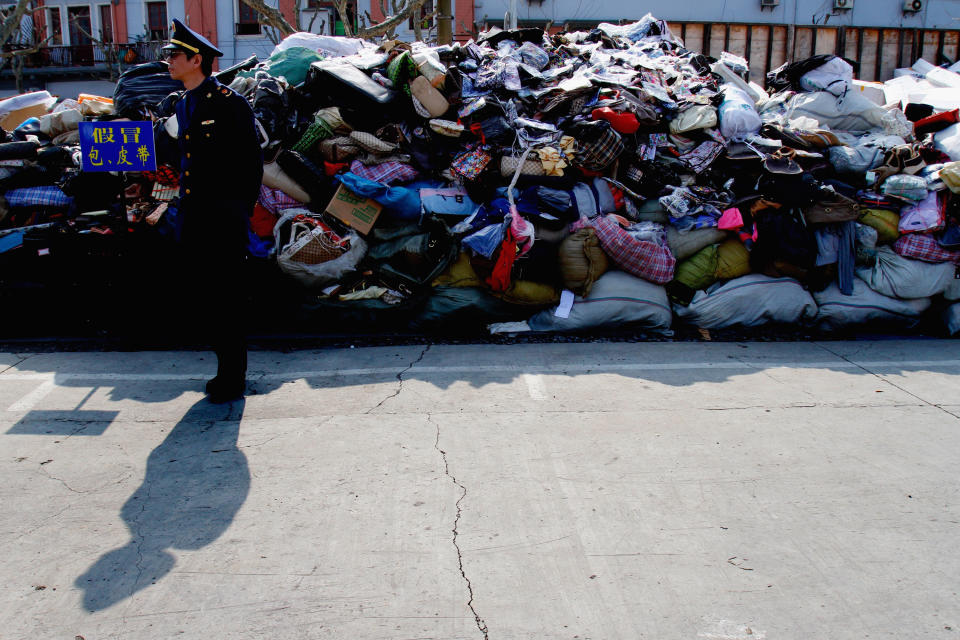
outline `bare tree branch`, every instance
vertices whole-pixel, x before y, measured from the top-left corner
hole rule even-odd
[[[363,38],[370,38],[383,35],[400,25],[421,8],[426,0],[408,0],[405,6],[399,12],[380,23],[358,31],[357,36]]]
[[[31,0],[19,0],[11,13],[5,16],[3,23],[2,30],[0,30],[0,46],[5,45],[9,42],[14,33],[19,32],[21,22],[23,16],[27,11]]]
[[[240,0],[253,9],[258,12],[258,21],[273,28],[284,37],[288,36],[297,31],[289,23],[278,9],[268,6],[264,0]]]
[[[42,48],[51,40],[53,36],[50,36],[29,48],[21,49],[10,51],[0,52],[0,59],[7,59],[31,55],[37,53]]]

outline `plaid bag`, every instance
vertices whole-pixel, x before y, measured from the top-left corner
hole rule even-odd
[[[657,284],[665,284],[673,279],[676,260],[669,248],[652,242],[638,240],[614,221],[600,215],[589,223],[594,229],[601,246],[610,259],[625,271]]]
[[[894,251],[904,257],[931,263],[940,263],[949,262],[960,265],[960,250],[951,250],[943,248],[932,235],[915,233],[901,236],[893,245]]]
[[[572,133],[576,140],[578,149],[574,159],[574,164],[591,171],[603,171],[613,163],[624,151],[625,147],[619,134],[611,128],[609,122],[602,120],[582,123],[576,127]]]

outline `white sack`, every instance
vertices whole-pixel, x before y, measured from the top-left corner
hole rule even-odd
[[[721,134],[729,140],[742,140],[758,132],[762,123],[761,119],[756,109],[754,101],[740,88],[731,84],[726,84],[721,87],[725,97],[719,108],[718,112]]]
[[[787,121],[802,118],[809,118],[830,129],[855,132],[884,131],[884,110],[867,98],[856,93],[851,93],[841,100],[827,91],[807,93],[799,93],[792,97],[788,105],[786,116]]]
[[[753,327],[773,322],[795,324],[807,322],[816,316],[817,307],[811,295],[793,278],[773,278],[759,274],[750,274],[697,292],[689,306],[674,305],[674,313],[685,322],[701,328],[716,329],[733,326]]]
[[[943,318],[949,335],[952,336],[960,332],[960,303],[949,306],[943,313]]]
[[[960,124],[953,124],[934,134],[934,147],[949,156],[952,161],[960,161]]]
[[[853,81],[853,67],[840,57],[835,57],[822,65],[804,74],[800,80],[800,86],[806,91],[814,92],[821,91],[826,91],[838,97],[845,95],[848,91]]]
[[[319,53],[325,53],[333,57],[347,56],[359,53],[366,47],[364,41],[358,38],[349,38],[341,36],[334,36],[315,34],[307,32],[297,32],[288,36],[274,48],[270,55],[275,55],[292,47],[303,47]]]
[[[873,267],[857,267],[856,272],[857,276],[868,284],[873,290],[886,296],[904,299],[926,298],[943,293],[952,282],[956,267],[951,263],[932,264],[900,256],[890,246],[882,246],[877,249],[877,261]]]
[[[885,296],[873,290],[861,280],[854,279],[853,293],[849,296],[843,295],[835,282],[821,292],[813,294],[819,309],[814,323],[821,329],[830,330],[876,322],[880,322],[886,325],[909,328],[917,324],[922,313],[932,304],[929,298],[918,298],[906,300]]]
[[[555,308],[544,310],[530,318],[527,323],[533,331],[571,331],[603,327],[616,327],[629,322],[633,326],[664,333],[670,329],[672,318],[669,301],[663,287],[621,271],[607,271],[595,281],[588,297],[576,296],[568,319],[554,316]]]

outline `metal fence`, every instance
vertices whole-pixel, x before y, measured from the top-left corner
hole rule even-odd
[[[103,67],[117,65],[122,67],[161,59],[160,50],[165,42],[137,42],[133,43],[114,43],[79,45],[58,45],[42,47],[38,51],[22,56],[24,67],[37,69],[48,67],[70,68],[77,67]],[[22,45],[4,47],[5,51],[23,50],[30,48]]]
[[[882,27],[814,26],[802,25],[692,22],[670,22],[671,31],[682,39],[687,47],[718,57],[723,50],[746,58],[750,66],[752,80],[762,83],[766,72],[789,60],[801,60],[815,54],[830,53],[846,57],[859,65],[857,77],[864,80],[883,81],[892,78],[895,69],[913,64],[920,57],[936,65],[956,62],[960,56],[960,30],[907,29]]]

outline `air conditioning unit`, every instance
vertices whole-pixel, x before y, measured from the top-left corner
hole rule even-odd
[[[780,0],[760,0],[760,4],[761,8],[771,7],[775,7],[779,5]]]
[[[918,12],[923,10],[925,4],[924,0],[904,0],[903,8],[903,12]]]
[[[854,0],[834,0],[833,5],[834,10],[851,10],[854,4]]]

